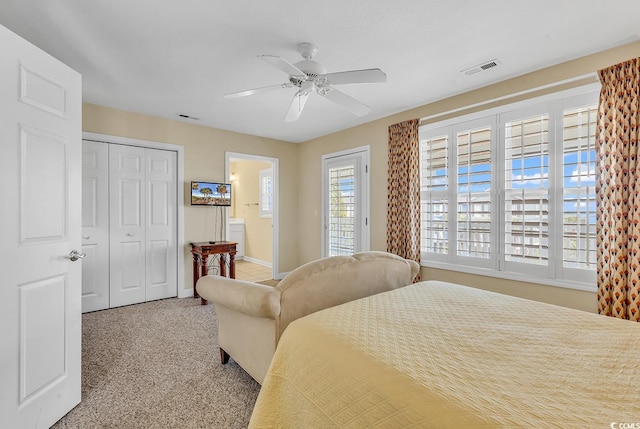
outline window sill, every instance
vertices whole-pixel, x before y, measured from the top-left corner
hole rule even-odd
[[[491,269],[463,266],[441,262],[429,261],[430,262],[421,261],[421,266],[425,267],[476,275],[498,278],[522,282],[577,290],[591,292],[597,292],[596,284],[592,284],[560,279],[551,279],[539,277],[533,277],[518,273],[497,271]]]

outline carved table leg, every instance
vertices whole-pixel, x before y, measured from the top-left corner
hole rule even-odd
[[[200,259],[199,276],[200,277],[208,275],[208,271],[207,266],[208,255],[205,254],[204,253]],[[207,302],[204,298],[200,297],[201,301],[201,305],[205,305],[208,303]]]
[[[220,274],[222,277],[226,277],[226,263],[224,253],[220,253],[219,255],[220,259],[219,262],[220,270]]]
[[[198,298],[199,296],[196,289],[196,284],[200,276],[199,275],[199,258],[198,254],[194,253],[193,254],[193,296],[194,298]]]
[[[221,364],[227,364],[229,360],[230,355],[226,353],[226,351],[221,348],[220,349]]]
[[[231,252],[229,253],[230,267],[230,278],[236,279],[235,278],[235,257],[236,253],[235,252]]]

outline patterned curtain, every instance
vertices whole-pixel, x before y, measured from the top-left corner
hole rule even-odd
[[[598,308],[599,313],[619,318],[640,321],[640,169],[638,147],[639,141],[640,57],[599,71],[599,75],[602,86],[600,97],[596,138],[597,164],[596,198],[597,204],[597,262]]]
[[[388,162],[387,241],[387,251],[420,263],[420,188],[418,118],[389,126],[388,146],[389,153]],[[420,273],[419,273],[415,281],[420,281]]]

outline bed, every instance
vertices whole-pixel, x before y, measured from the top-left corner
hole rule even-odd
[[[281,339],[253,411],[249,428],[474,428],[555,427],[606,428],[640,422],[640,324],[439,281],[426,281],[324,310],[298,320],[289,326]]]

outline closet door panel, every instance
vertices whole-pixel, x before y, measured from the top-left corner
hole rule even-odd
[[[144,278],[141,279],[140,272],[144,273],[144,250],[142,247],[143,244],[138,241],[123,241],[116,244],[117,249],[113,250],[116,256],[112,269],[118,283],[119,291],[129,296],[135,295],[138,290],[144,290]],[[139,302],[145,301],[142,293],[142,301],[134,301]],[[128,302],[129,304],[134,302]]]
[[[146,217],[147,277],[146,282],[147,300],[152,300],[177,296],[177,257],[176,202],[177,192],[176,165],[177,157],[175,152],[152,149],[145,149],[146,163],[146,183],[147,187],[146,202]]]
[[[85,312],[105,309],[109,307],[109,178],[109,160],[108,145],[92,141],[83,140],[82,145],[82,251],[86,256],[82,262],[82,311]]]
[[[114,307],[146,301],[146,276],[145,272],[146,256],[146,233],[145,229],[146,207],[144,203],[146,197],[145,174],[145,149],[141,148],[114,144],[109,144],[110,198],[110,306]]]
[[[149,249],[150,271],[149,288],[160,287],[168,282],[168,275],[170,270],[168,268],[169,244],[167,240],[149,240],[150,247]]]

